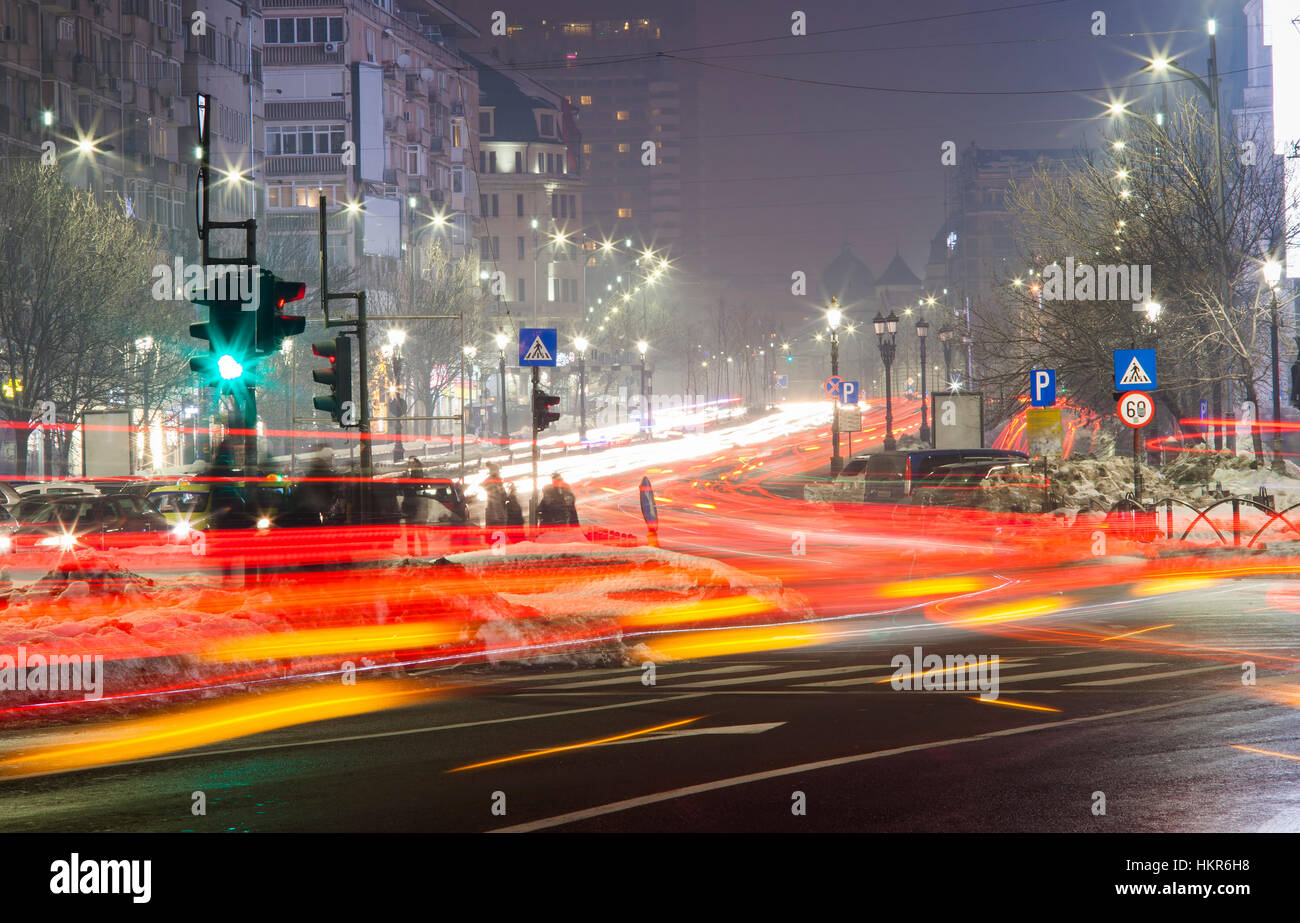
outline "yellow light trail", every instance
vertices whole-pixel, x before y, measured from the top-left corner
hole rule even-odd
[[[166,714],[78,729],[56,735],[53,743],[0,761],[0,776],[12,778],[68,771],[147,758],[294,725],[400,707],[436,695],[436,691],[399,680],[379,680],[355,686],[329,685],[247,696],[231,701],[207,704]],[[100,738],[89,742],[80,742],[89,733]]]
[[[354,626],[286,632],[277,632],[254,636],[235,638],[207,650],[202,655],[205,660],[216,662],[291,658],[339,654],[352,654],[429,647],[452,642],[464,636],[465,627],[459,624],[435,624],[415,622],[389,625]]]
[[[1103,638],[1100,640],[1107,641],[1125,638],[1151,631],[1172,627],[1174,623],[1168,623],[1163,625],[1154,626]]]
[[[688,659],[775,650],[830,642],[836,635],[830,628],[818,625],[759,627],[692,632],[648,640],[644,642],[653,653],[665,658]]]
[[[447,770],[448,773],[487,767],[521,760],[541,757],[606,744],[668,729],[701,720],[702,715],[652,727],[594,740],[559,746],[470,764]]]
[[[977,610],[971,616],[958,616],[960,621],[966,623],[996,622],[1011,621],[1049,614],[1065,607],[1067,600],[1057,597],[1038,597],[1006,605],[985,607]]]
[[[755,614],[771,610],[771,604],[747,595],[743,595],[651,609],[621,618],[619,623],[625,628],[661,626]]]
[[[966,664],[961,664],[950,667],[930,669],[925,669],[909,674],[902,676],[891,676],[876,680],[876,684],[892,683],[896,680],[907,680],[929,676],[939,676],[949,672],[960,671],[967,671],[970,667]],[[999,658],[995,658],[999,664],[1002,662]]]
[[[1233,748],[1248,752],[1273,756],[1289,760],[1300,761],[1300,756],[1262,749],[1241,745],[1231,745]]]
[[[990,585],[986,579],[973,576],[934,578],[895,582],[884,584],[878,589],[879,595],[885,598],[898,598],[967,593],[977,591]]]
[[[1200,575],[1192,576],[1175,576],[1148,580],[1134,587],[1131,591],[1131,595],[1138,597],[1145,597],[1207,588],[1215,585],[1220,582],[1217,578]]]
[[[970,699],[985,704],[992,704],[1037,711],[1059,713],[1061,709],[1054,708],[998,699],[984,699],[978,696],[969,696]]]

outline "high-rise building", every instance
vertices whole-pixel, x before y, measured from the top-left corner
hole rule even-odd
[[[589,292],[605,291],[617,275],[628,273],[629,260],[598,258],[597,247],[605,241],[632,242],[628,252],[641,253],[648,249],[678,265],[691,254],[696,222],[682,185],[696,174],[682,135],[695,124],[695,87],[680,67],[655,56],[656,52],[692,44],[693,14],[683,4],[659,3],[638,18],[508,21],[506,37],[485,36],[473,44],[491,65],[505,71],[524,70],[566,98],[578,113],[582,134],[580,161],[584,184],[583,229],[587,239]]]
[[[583,315],[583,196],[577,127],[565,98],[519,71],[503,72],[478,61],[478,177],[481,219],[478,243],[480,266],[491,274],[499,272],[500,302],[519,318],[548,326]]]

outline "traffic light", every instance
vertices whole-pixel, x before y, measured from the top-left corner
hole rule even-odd
[[[556,405],[560,402],[560,398],[547,394],[539,388],[535,388],[533,394],[533,424],[535,432],[541,432],[548,428],[551,423],[559,420],[560,414],[552,411],[548,408]]]
[[[209,353],[190,359],[191,370],[199,374],[205,385],[216,385],[227,390],[233,382],[243,376],[245,367],[254,354],[254,318],[252,313],[244,310],[244,302],[239,298],[240,286],[233,274],[239,270],[233,268],[217,284],[217,291],[210,294],[226,294],[226,298],[209,298],[207,291],[194,298],[194,303],[208,308],[209,320],[190,325],[190,336],[209,342]]]
[[[329,360],[329,368],[312,370],[313,381],[330,386],[330,394],[313,397],[313,404],[316,409],[329,413],[334,420],[344,426],[355,425],[352,409],[353,396],[352,385],[352,343],[348,335],[340,335],[334,339],[313,344],[313,354]]]
[[[255,348],[257,353],[267,355],[278,352],[285,338],[304,333],[306,320],[303,316],[282,314],[285,303],[303,299],[305,292],[305,284],[301,282],[291,282],[280,279],[273,272],[263,269],[260,273],[256,317]]]

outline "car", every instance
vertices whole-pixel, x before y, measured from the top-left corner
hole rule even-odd
[[[207,530],[212,527],[214,511],[229,505],[250,516],[258,528],[267,528],[288,505],[291,485],[273,474],[267,479],[219,483],[182,481],[149,490],[145,503],[168,521],[175,534],[183,538],[192,532]]]
[[[918,481],[913,488],[911,498],[914,505],[1008,509],[1008,511],[1031,512],[1031,509],[1009,509],[1015,506],[1031,506],[1030,495],[1041,502],[1041,493],[1046,483],[1041,470],[1037,470],[1028,462],[1007,463],[1003,460],[985,460],[940,466]]]
[[[979,462],[1004,463],[1029,460],[1027,454],[1010,450],[974,448],[969,449],[927,449],[865,453],[851,457],[836,477],[829,483],[808,485],[805,489],[805,499],[847,503],[864,502],[907,503],[914,484],[943,465]]]
[[[76,496],[51,498],[26,521],[20,523],[13,533],[14,549],[22,551],[71,551],[83,549],[108,550],[167,543],[170,539],[169,524],[163,516],[151,510],[135,497]]]
[[[385,488],[391,490],[395,488],[402,522],[411,525],[464,525],[469,521],[468,504],[461,484],[451,478],[435,477],[412,480],[397,474],[393,475],[382,475],[375,479],[376,493],[386,493]],[[398,478],[395,483],[389,478]],[[421,512],[413,514],[414,509]],[[425,502],[416,503],[417,499]]]

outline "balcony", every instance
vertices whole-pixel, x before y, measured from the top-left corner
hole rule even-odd
[[[308,8],[317,9],[342,8],[345,4],[340,0],[262,0],[262,9],[287,9]]]
[[[333,101],[273,102],[265,102],[265,119],[269,121],[292,120],[339,120],[344,118],[344,104],[342,100]]]
[[[326,52],[323,45],[266,45],[263,50],[266,66],[333,65],[341,65],[345,63],[344,51]]]
[[[423,135],[423,131],[416,122],[409,122],[406,126],[406,138],[408,142],[419,143]]]
[[[265,169],[267,174],[273,176],[288,176],[314,174],[341,174],[345,172],[340,154],[325,154],[321,155],[289,155],[269,156],[265,158]]]

